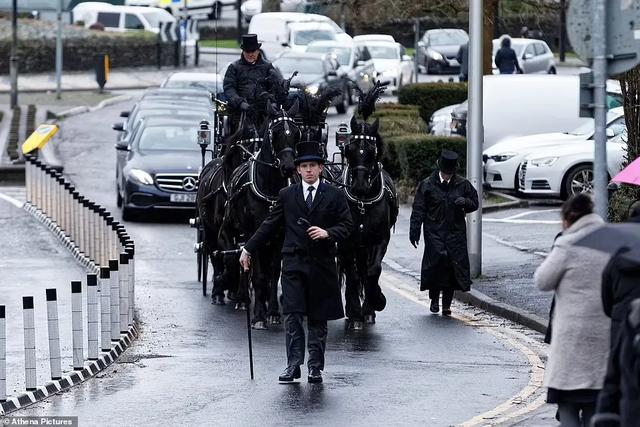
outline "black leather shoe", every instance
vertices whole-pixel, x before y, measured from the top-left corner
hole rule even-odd
[[[279,377],[279,382],[284,383],[290,383],[294,381],[295,379],[299,379],[301,376],[301,371],[299,366],[288,366]]]
[[[321,383],[323,382],[322,373],[320,369],[316,368],[312,368],[309,370],[308,381],[310,383]]]
[[[450,316],[452,312],[451,311],[450,307],[444,307],[443,305],[442,314],[444,316]]]
[[[439,311],[439,303],[437,299],[432,299],[431,302],[430,307],[430,311],[433,313],[438,313]]]

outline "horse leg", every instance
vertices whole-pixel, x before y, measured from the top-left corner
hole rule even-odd
[[[363,330],[363,320],[360,296],[360,291],[361,287],[353,257],[347,257],[341,259],[342,264],[345,276],[345,310],[349,329],[358,330]]]
[[[281,254],[277,251],[271,251],[272,255],[270,264],[269,281],[269,292],[268,315],[268,323],[271,325],[277,325],[281,324],[281,316],[279,311],[278,292],[278,285],[281,269]]]
[[[211,263],[213,266],[213,275],[212,304],[219,305],[225,305],[224,296],[224,290],[225,286],[224,279],[224,264],[223,260],[219,257],[210,256]]]
[[[365,280],[365,300],[363,306],[363,313],[366,323],[372,324],[375,323],[376,311],[382,311],[386,304],[386,299],[380,287],[379,281],[382,271],[382,260],[386,251],[386,242],[383,244],[374,245],[369,252],[367,258],[368,265],[367,266]]]
[[[269,256],[264,256],[261,250],[255,257],[255,263],[253,269],[252,280],[254,295],[254,311],[252,324],[252,328],[262,330],[267,329],[266,322],[266,303],[268,295],[267,289],[268,283],[268,268]]]

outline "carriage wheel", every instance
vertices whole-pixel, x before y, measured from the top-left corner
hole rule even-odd
[[[202,248],[200,253],[201,257],[200,259],[200,263],[202,267],[202,284],[203,296],[207,296],[207,291],[208,269],[209,264],[208,253],[206,247],[206,235],[202,232]]]

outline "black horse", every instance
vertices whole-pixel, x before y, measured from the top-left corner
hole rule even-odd
[[[237,287],[237,283],[224,280],[224,266],[222,258],[216,255],[216,251],[221,249],[218,244],[218,240],[224,214],[224,209],[228,194],[227,189],[234,170],[244,162],[257,150],[262,138],[259,138],[260,133],[246,116],[241,119],[239,130],[225,139],[222,149],[222,156],[212,160],[205,166],[200,175],[196,203],[198,213],[203,225],[205,236],[205,251],[209,257],[214,270],[213,280],[212,303],[219,305],[224,305],[224,291],[228,290],[230,299],[233,299]]]
[[[268,101],[267,110],[269,118],[262,145],[257,154],[244,163],[233,173],[228,190],[230,195],[226,206],[220,238],[220,246],[228,250],[235,249],[250,238],[267,216],[276,202],[279,191],[288,185],[295,171],[294,156],[295,145],[300,141],[300,130],[292,117],[296,114],[298,107],[297,101],[286,111]],[[281,235],[254,255],[251,283],[254,290],[254,305],[253,328],[258,329],[266,329],[267,320],[272,324],[280,323],[279,307],[277,297],[277,287],[280,271],[282,241],[285,236]],[[239,284],[237,309],[249,309],[249,284],[239,279],[238,256],[229,256],[224,259],[229,280],[237,280]]]
[[[354,115],[351,120],[351,140],[344,148],[343,154],[346,161],[340,180],[349,204],[354,222],[353,235],[339,245],[339,253],[340,267],[345,279],[346,315],[349,321],[349,327],[356,330],[363,329],[363,322],[375,323],[375,311],[382,311],[387,303],[378,282],[382,271],[382,261],[385,255],[390,238],[390,230],[395,224],[399,209],[397,195],[393,181],[380,162],[383,150],[383,141],[378,132],[379,120],[371,124],[365,122],[373,112],[377,98],[384,89],[383,85],[376,84],[372,90],[360,96],[359,112],[363,115],[365,121],[359,122]]]

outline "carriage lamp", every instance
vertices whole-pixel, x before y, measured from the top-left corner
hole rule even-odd
[[[349,143],[350,138],[351,134],[350,130],[348,126],[344,121],[338,127],[336,134],[336,146],[341,149]]]
[[[211,144],[211,131],[209,122],[206,120],[202,120],[199,125],[199,128],[197,132],[197,143],[203,148],[205,148]]]

